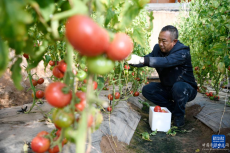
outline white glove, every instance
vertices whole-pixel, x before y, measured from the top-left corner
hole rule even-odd
[[[133,65],[138,64],[142,63],[143,65],[144,61],[144,57],[141,57],[134,54],[133,55],[132,53],[131,58],[129,61],[126,62],[129,64],[135,64]]]

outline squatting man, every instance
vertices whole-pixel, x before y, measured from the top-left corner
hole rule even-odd
[[[158,44],[155,45],[152,52],[142,57],[132,54],[128,64],[137,67],[141,67],[146,66],[155,68],[159,76],[160,83],[152,82],[147,85],[143,86],[142,92],[143,96],[153,103],[162,107],[167,107],[172,114],[174,118],[173,125],[178,127],[182,127],[185,123],[184,122],[185,108],[185,104],[195,98],[197,94],[197,84],[194,77],[193,72],[193,68],[191,62],[190,48],[181,43],[178,39],[178,31],[176,27],[169,25],[162,28],[159,34],[158,40]]]

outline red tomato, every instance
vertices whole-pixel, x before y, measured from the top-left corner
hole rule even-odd
[[[84,110],[86,103],[86,94],[83,92],[77,92],[76,95],[80,100],[80,102],[76,104],[75,105],[75,109],[76,111],[80,111],[80,112]]]
[[[49,65],[52,66],[56,65],[55,64],[55,61],[49,61]]]
[[[75,110],[79,112],[82,112],[84,110],[86,103],[86,101],[84,100],[80,101],[79,103],[75,104]]]
[[[37,84],[37,80],[33,80],[32,78],[32,82],[33,86],[36,86]]]
[[[88,125],[87,123],[88,127],[91,127],[93,125],[93,121],[94,119],[92,115],[89,115],[88,118]]]
[[[58,78],[63,78],[64,77],[64,73],[59,70],[58,67],[59,66],[55,66],[53,69],[53,75]]]
[[[130,94],[133,94],[133,91],[130,91]]]
[[[107,111],[111,112],[112,111],[112,107],[110,105],[108,108],[107,106]]]
[[[213,93],[211,92],[209,92],[209,96],[213,96]]]
[[[86,84],[87,82],[87,80],[85,78],[83,82]]]
[[[209,93],[209,92],[204,93],[207,95],[205,96],[210,96]]]
[[[108,97],[109,100],[113,100],[113,98],[112,94],[109,94]]]
[[[115,99],[119,99],[120,98],[120,94],[121,93],[117,92],[115,94]]]
[[[132,72],[133,77],[134,76],[134,72]]]
[[[94,81],[93,84],[93,89],[96,90],[98,85],[96,81]]]
[[[59,153],[59,148],[57,144],[55,147],[54,145],[54,147],[49,149],[49,151],[48,149],[49,153]]]
[[[66,71],[67,67],[67,65],[64,60],[61,60],[58,64],[58,68],[60,71],[64,73]]]
[[[48,150],[50,146],[50,140],[46,138],[42,137],[37,137],[33,138],[33,139],[31,143],[31,147],[34,152],[38,153],[42,153]]]
[[[140,78],[136,78],[137,81],[141,81],[141,79]]]
[[[53,106],[56,107],[60,108],[64,107],[70,103],[72,98],[72,95],[70,90],[69,93],[66,94],[62,92],[62,87],[63,89],[66,85],[64,83],[58,82],[54,82],[50,84],[49,84],[46,89],[45,92],[45,97],[48,103]]]
[[[61,134],[61,129],[58,129],[56,133],[57,139]]]
[[[137,96],[139,96],[139,92],[137,90],[133,95],[136,97]]]
[[[133,44],[132,40],[129,36],[124,33],[118,33],[116,34],[115,35],[115,36],[113,40],[110,44],[106,52],[108,57],[113,60],[117,60],[120,61],[124,59],[130,55],[133,49]]]
[[[195,71],[199,70],[199,67],[197,65],[195,68]]]
[[[125,65],[124,68],[125,69],[130,69],[130,66],[129,65]]]
[[[27,59],[29,59],[29,55],[24,53],[23,56]]]
[[[36,97],[39,98],[39,99],[44,97],[44,92],[40,90],[36,91]]]
[[[161,112],[164,113],[168,113],[166,110],[162,109]]]
[[[39,78],[37,81],[38,84],[42,84],[44,81],[44,79],[43,78]]]
[[[56,129],[60,130],[62,128],[60,127],[59,127],[55,124],[54,124],[56,128]]]
[[[106,30],[102,28],[93,21],[90,17],[83,15],[76,15],[71,17],[67,20],[66,27],[66,36],[71,45],[78,51],[83,55],[90,56],[96,56],[102,54],[107,48],[109,44],[109,36]]]
[[[159,106],[155,106],[154,108],[154,112],[161,112],[161,107]]]
[[[37,136],[38,137],[45,137],[43,136],[50,134],[46,131],[42,131],[38,133]]]

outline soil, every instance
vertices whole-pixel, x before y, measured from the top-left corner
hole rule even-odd
[[[208,127],[194,117],[200,112],[202,108],[198,105],[193,105],[193,106],[186,108],[186,112],[185,125],[183,128],[178,129],[175,136],[168,135],[163,132],[159,132],[155,135],[150,137],[151,141],[143,140],[140,133],[147,132],[150,134],[152,132],[149,125],[148,120],[148,107],[145,107],[141,110],[136,107],[132,107],[140,113],[142,117],[137,128],[129,145],[118,141],[114,138],[117,147],[115,146],[111,136],[103,136],[101,143],[101,151],[104,153],[115,153],[113,152],[122,153],[144,153],[142,152],[149,153],[191,153],[195,152],[210,153],[227,153],[229,149],[227,146],[225,150],[211,150],[210,142],[211,144],[211,136],[214,134],[218,134],[214,132]],[[225,129],[221,129],[220,134],[224,134],[226,137],[226,143],[230,143],[230,128]],[[183,132],[184,129],[187,132]]]
[[[202,108],[198,105],[194,105],[186,108],[185,126],[177,131],[175,136],[168,135],[164,132],[157,132],[157,134],[153,136],[149,136],[151,141],[143,140],[140,133],[147,132],[150,134],[152,132],[149,125],[148,120],[149,110],[147,106],[144,106],[142,110],[136,107],[131,106],[142,116],[137,128],[129,145],[118,141],[116,137],[108,136],[104,136],[101,141],[101,151],[104,153],[144,153],[190,153],[196,152],[209,153],[225,153],[229,152],[229,146],[226,146],[226,150],[210,150],[211,136],[218,133],[213,132],[212,130],[197,119],[194,116],[200,112]],[[27,90],[31,87],[30,86],[28,79],[23,80],[22,85],[25,88],[21,91],[18,91],[14,86],[10,76],[9,72],[3,75],[0,79],[0,109],[13,106],[19,106],[28,103],[32,102],[31,90]],[[226,137],[226,143],[230,144],[230,128],[220,129],[220,134],[224,134]],[[39,85],[37,89],[45,90],[45,85]],[[23,75],[23,78],[26,78],[26,75]],[[182,131],[187,130],[184,132]]]

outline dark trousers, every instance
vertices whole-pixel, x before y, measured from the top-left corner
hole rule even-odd
[[[152,82],[147,85],[144,86],[142,90],[142,93],[144,97],[155,104],[160,106],[163,107],[167,107],[174,116],[184,116],[185,112],[185,104],[190,101],[191,101],[195,98],[197,94],[197,90],[194,88],[189,84],[185,82],[176,82],[171,88],[162,86],[161,83]]]

